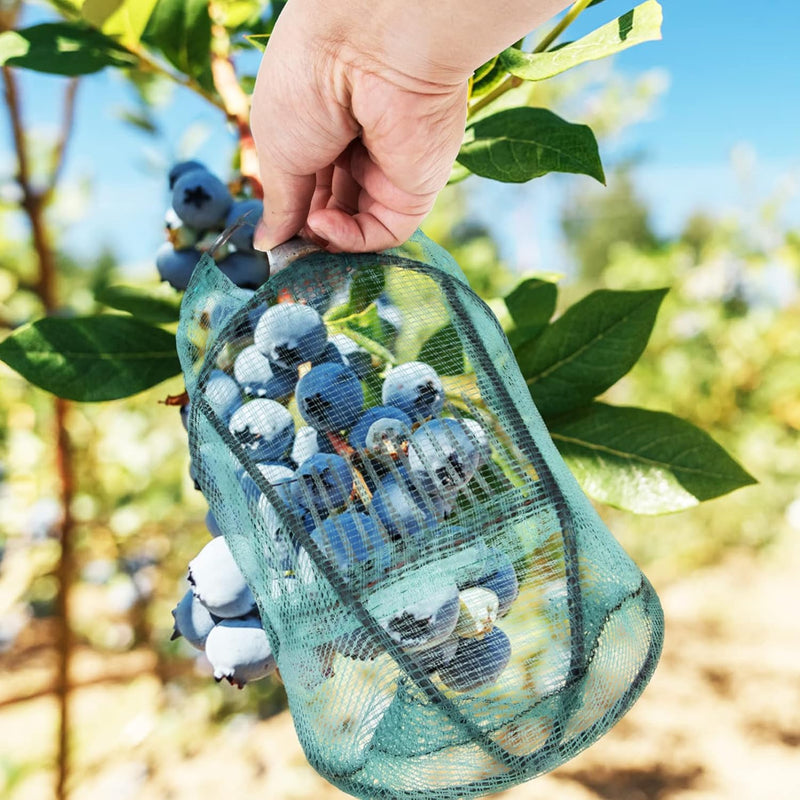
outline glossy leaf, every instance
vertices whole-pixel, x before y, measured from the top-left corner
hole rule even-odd
[[[60,23],[44,23],[16,31],[6,31],[0,35],[0,64],[28,69],[45,73],[74,76],[94,73],[108,66],[122,67],[135,65],[136,61],[134,56],[111,39],[94,29],[81,24],[64,22]]]
[[[534,277],[526,279],[519,283],[505,299],[505,303],[515,324],[519,328],[540,328],[547,324],[554,313],[557,299],[557,285],[552,281]]]
[[[128,46],[133,46],[138,43],[144,31],[155,6],[157,0],[86,0],[81,7],[81,14],[91,25]]]
[[[617,407],[599,403],[593,404],[551,423],[549,427],[553,439],[566,462],[587,494],[601,502],[641,514],[659,514],[681,510],[756,482],[710,435],[688,422],[668,413],[629,407]]]
[[[423,345],[417,359],[429,365],[440,375],[459,375],[464,372],[464,357],[462,345],[455,328],[451,323],[437,330]]]
[[[138,393],[180,372],[174,334],[127,316],[117,315],[100,315],[80,318],[45,318],[19,328],[0,344],[0,358],[32,383],[63,398],[81,401],[102,401],[122,398]]]
[[[514,47],[504,50],[499,57],[499,62],[505,70],[522,79],[534,81],[544,80],[586,62],[601,59],[646,41],[661,39],[662,8],[656,0],[648,0],[615,20],[597,29],[588,35],[553,50],[540,53],[526,53]]]
[[[535,340],[518,347],[516,355],[536,405],[544,417],[566,412],[583,405],[611,386],[635,364],[645,347],[666,289],[638,291],[597,290],[573,305]]]
[[[103,287],[94,294],[97,301],[112,308],[128,312],[141,320],[159,324],[177,322],[179,318],[181,297],[177,292],[163,284],[154,288],[145,288],[136,286],[120,285],[114,285]]]
[[[546,109],[538,108],[518,107],[502,111],[471,124],[467,131],[468,137],[458,154],[458,161],[473,172],[484,177],[506,182],[524,182],[551,172],[561,172],[587,174],[601,182],[605,180],[594,134],[588,126],[569,123]]]
[[[210,69],[211,23],[207,0],[158,0],[143,36],[144,41],[161,50],[165,57],[179,70],[197,79],[207,88],[211,88]]]

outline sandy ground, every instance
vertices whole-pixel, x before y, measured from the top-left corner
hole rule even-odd
[[[800,546],[794,545],[757,562],[743,554],[659,590],[668,620],[665,647],[660,667],[639,702],[612,732],[572,761],[552,773],[498,795],[509,800],[666,800],[796,800],[800,793]],[[287,712],[260,722],[240,715],[222,727],[207,728],[205,721],[214,710],[166,694],[153,677],[79,690],[74,709],[76,724],[76,765],[71,800],[201,800],[228,796],[243,800],[330,800],[347,797],[318,777],[305,760]],[[49,751],[42,741],[52,739],[52,701],[44,699],[0,707],[0,766],[5,765],[5,785],[0,782],[0,797],[16,800],[44,800],[52,795],[52,773],[34,766],[20,770],[9,766]]]

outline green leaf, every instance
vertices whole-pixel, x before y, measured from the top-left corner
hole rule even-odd
[[[506,306],[517,328],[541,328],[547,324],[554,313],[557,299],[557,287],[554,281],[534,277],[526,279],[519,283],[505,299]]]
[[[47,317],[19,328],[0,344],[0,358],[32,383],[60,397],[80,401],[100,401],[123,398],[138,393],[180,372],[174,334],[123,315],[101,315],[92,317],[74,318]]]
[[[156,0],[85,0],[81,7],[81,15],[94,27],[100,30],[105,34],[128,46],[135,46],[139,41],[156,4]]]
[[[612,385],[634,365],[645,348],[660,305],[667,290],[663,289],[632,291],[597,290],[570,307],[535,340],[518,348],[516,356],[535,403],[544,417],[566,412],[583,405]]]
[[[553,440],[583,489],[593,498],[601,502],[640,514],[659,514],[681,510],[756,482],[711,436],[688,422],[670,414],[631,407],[617,407],[599,403],[592,404],[566,417],[561,417],[549,426]]]
[[[385,272],[382,266],[361,268],[351,280],[348,305],[349,313],[356,313],[365,310],[385,289]]]
[[[451,323],[437,330],[423,345],[418,356],[418,360],[429,365],[440,375],[461,375],[465,370],[463,349],[461,341],[455,328]]]
[[[141,320],[159,324],[177,322],[179,318],[181,295],[163,284],[155,288],[147,288],[124,285],[114,285],[101,287],[95,294],[95,299],[99,302],[110,307],[127,312]]]
[[[160,49],[171,64],[181,71],[197,79],[207,88],[212,88],[210,76],[211,24],[207,0],[158,0],[142,39],[150,45]]]
[[[597,29],[588,35],[554,50],[540,53],[526,53],[514,47],[504,50],[499,57],[499,62],[505,70],[520,78],[531,81],[544,80],[586,62],[601,59],[646,41],[659,40],[661,36],[662,8],[656,0],[648,0],[615,20]]]
[[[133,55],[115,42],[98,31],[81,24],[64,22],[39,24],[19,31],[6,31],[0,35],[0,64],[24,68],[46,73],[73,76],[91,74],[108,66],[129,67],[138,63]]]
[[[569,123],[546,109],[525,107],[518,107],[502,111],[477,121],[467,129],[472,138],[462,145],[457,161],[472,171],[484,177],[506,182],[524,182],[554,171],[589,175],[604,184],[605,179],[594,134],[588,126]]]

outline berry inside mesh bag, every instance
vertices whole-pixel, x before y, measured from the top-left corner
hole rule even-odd
[[[500,325],[448,254],[419,233],[402,248],[378,254],[328,254],[307,248],[253,293],[237,289],[206,254],[195,269],[182,306],[178,345],[191,405],[188,422],[194,475],[250,591],[286,691],[297,732],[309,761],[325,778],[350,794],[364,798],[451,798],[489,795],[554,768],[584,749],[614,725],[637,699],[657,665],[664,619],[651,584],[608,532],[559,456],[528,391]],[[221,373],[240,385],[239,396],[220,399]]]

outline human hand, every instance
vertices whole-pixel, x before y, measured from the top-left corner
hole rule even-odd
[[[445,186],[464,135],[469,71],[430,81],[390,64],[379,52],[366,52],[351,40],[343,41],[332,26],[319,25],[308,15],[314,3],[290,2],[281,14],[263,58],[253,97],[251,123],[259,159],[265,210],[264,219],[256,232],[256,247],[267,250],[298,233],[321,241],[331,250],[358,252],[378,250],[398,245],[408,239],[432,207],[438,192]]]

